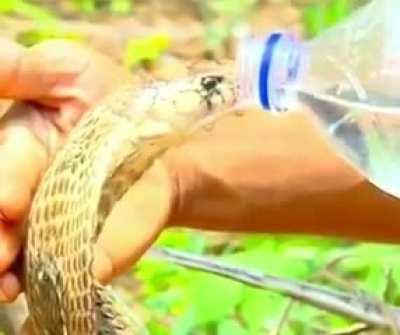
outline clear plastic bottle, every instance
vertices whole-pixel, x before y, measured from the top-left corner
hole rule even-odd
[[[351,17],[312,40],[302,42],[291,35],[279,32],[271,34],[266,38],[247,38],[240,43],[238,53],[238,77],[240,101],[242,105],[257,104],[266,110],[277,113],[295,109],[300,105],[307,106],[343,156],[376,186],[390,194],[400,197],[400,0],[374,0],[354,13]]]

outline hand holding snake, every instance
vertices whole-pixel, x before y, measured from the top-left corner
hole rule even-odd
[[[249,113],[245,117],[227,119],[210,132],[199,136],[181,148],[172,150],[146,173],[113,212],[98,241],[96,269],[99,279],[109,280],[132,264],[150,244],[164,227],[173,224],[202,228],[256,231],[300,232],[317,233],[378,240],[398,239],[398,228],[392,225],[390,218],[399,210],[394,200],[383,197],[333,155],[304,115],[300,114],[272,120],[258,113]],[[104,57],[82,47],[63,42],[55,47],[46,43],[32,50],[23,49],[8,41],[0,41],[4,46],[1,57],[0,96],[14,99],[34,101],[34,108],[23,106],[14,107],[2,120],[0,134],[0,184],[0,290],[0,300],[13,300],[21,287],[9,267],[17,255],[24,232],[20,224],[27,214],[33,192],[53,153],[81,114],[121,83],[121,78],[126,78],[126,72]],[[346,208],[352,211],[355,224],[349,229],[337,224]],[[133,213],[144,223],[140,226],[127,224],[124,219]],[[320,216],[326,218],[324,225],[318,225]],[[213,206],[209,206],[210,194],[214,197]],[[378,217],[381,222],[379,231],[375,224]],[[315,208],[313,212],[302,210],[311,207]],[[122,243],[112,243],[116,239]]]

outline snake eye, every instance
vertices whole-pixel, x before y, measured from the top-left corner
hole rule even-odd
[[[201,84],[204,89],[208,91],[214,90],[217,86],[217,85],[223,81],[223,76],[211,75],[213,76],[207,76],[202,78],[201,80]]]

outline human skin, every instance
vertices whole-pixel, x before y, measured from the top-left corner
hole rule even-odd
[[[322,135],[307,112],[295,112],[279,117],[272,116],[257,110],[245,110],[241,116],[233,115],[218,122],[212,130],[204,130],[179,147],[172,149],[156,162],[128,192],[113,210],[96,246],[95,272],[100,280],[106,282],[132,265],[152,243],[163,229],[174,226],[213,230],[245,232],[293,233],[332,236],[361,240],[396,242],[400,241],[400,227],[396,219],[400,214],[400,202],[376,189],[339,157]],[[105,95],[130,78],[129,73],[104,56],[77,44],[58,41],[47,42],[30,49],[25,49],[8,40],[0,40],[0,97],[31,102],[12,107],[0,123],[0,301],[12,301],[22,289],[16,271],[15,260],[21,249],[25,228],[23,223],[36,187],[51,158],[79,117]]]

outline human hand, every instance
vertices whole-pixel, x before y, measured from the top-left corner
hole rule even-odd
[[[178,149],[170,152],[165,159],[158,161],[128,193],[112,213],[99,239],[95,267],[98,277],[106,282],[131,265],[149,246],[165,226],[172,224],[214,229],[244,230],[239,222],[247,222],[250,215],[256,218],[254,194],[259,193],[258,200],[272,198],[268,190],[282,178],[270,168],[275,164],[275,171],[281,170],[280,164],[289,165],[287,159],[292,153],[278,143],[283,140],[279,134],[277,121],[246,118],[232,118],[221,128],[218,124],[212,132],[207,132]],[[0,42],[5,45],[1,68],[0,95],[8,98],[33,101],[36,108],[20,105],[9,112],[1,122],[0,173],[1,182],[0,199],[0,246],[0,293],[0,300],[13,300],[21,287],[9,268],[19,250],[24,233],[21,223],[25,218],[35,187],[51,156],[81,114],[105,94],[127,78],[127,73],[101,55],[75,44],[57,41],[47,42],[31,49],[25,49],[7,40]],[[253,195],[245,201],[243,191]],[[274,125],[274,137],[267,125]],[[247,230],[255,230],[255,226],[247,225]],[[300,172],[295,176],[302,179]],[[262,209],[262,202],[256,206]],[[266,169],[270,177],[266,178]],[[286,175],[290,173],[286,167]]]
[[[400,216],[399,200],[382,193],[370,184],[341,158],[319,130],[307,111],[291,113],[278,117],[257,111],[245,111],[241,117],[233,116],[219,121],[211,131],[203,131],[180,147],[171,150],[144,174],[140,181],[128,192],[111,216],[100,237],[99,243],[106,252],[110,261],[108,271],[104,271],[100,277],[108,279],[130,267],[151,244],[160,232],[167,226],[183,226],[192,228],[244,232],[293,233],[331,236],[349,239],[388,242],[400,242],[400,227],[396,218]]]
[[[213,130],[203,132],[179,148],[173,149],[153,165],[115,207],[99,238],[94,269],[100,280],[107,281],[127,268],[146,250],[165,227],[175,225],[206,229],[221,230],[324,234],[380,240],[400,238],[400,226],[394,225],[387,214],[400,210],[396,202],[378,192],[335,154],[305,113],[297,113],[279,118],[271,117],[256,111],[241,117],[231,117],[218,123]],[[26,214],[34,187],[47,163],[48,153],[44,148],[48,148],[69,130],[79,116],[105,92],[115,87],[126,76],[123,71],[105,58],[75,45],[63,52],[68,75],[62,75],[63,80],[57,83],[58,72],[48,65],[40,65],[40,58],[47,64],[58,63],[47,52],[32,63],[42,71],[27,71],[29,80],[39,84],[33,89],[21,80],[10,86],[0,83],[4,96],[33,100],[40,104],[41,114],[33,113],[10,113],[10,123],[3,124],[3,129],[12,129],[11,134],[16,134],[12,125],[15,119],[23,125],[18,130],[26,132],[26,145],[8,150],[16,155],[4,160],[5,168],[0,174],[10,186],[3,189],[7,196],[0,197],[0,208],[6,208],[5,225],[8,230],[2,233],[4,241],[11,240],[3,261],[3,274],[15,257],[22,236],[11,222],[20,222]],[[346,213],[352,213],[352,225],[341,224]],[[79,57],[79,66],[71,69],[72,59]],[[58,110],[59,114],[48,112],[48,107]],[[31,176],[26,173],[26,166],[30,166]],[[379,230],[375,223],[380,218]],[[55,140],[48,139],[53,132]],[[88,59],[85,67],[82,59]]]
[[[23,222],[27,214],[35,188],[51,157],[62,142],[66,135],[83,113],[105,95],[129,79],[129,73],[112,62],[109,58],[77,44],[63,41],[53,41],[45,42],[29,49],[24,48],[9,40],[0,39],[0,98],[29,101],[29,104],[16,104],[8,110],[7,114],[1,118],[0,129],[0,302],[11,301],[18,295],[21,285],[14,271],[18,271],[17,267],[11,267],[20,250],[24,235]]]
[[[212,131],[205,131],[178,148],[172,149],[152,166],[115,207],[99,238],[95,266],[97,277],[105,283],[128,268],[151,244],[160,232],[166,227],[174,225],[205,229],[240,231],[313,233],[375,240],[400,239],[400,228],[390,217],[400,213],[398,202],[383,196],[337,156],[305,113],[298,113],[278,118],[267,116],[259,112],[246,112],[244,116],[227,118],[218,123]],[[351,226],[346,219],[346,215],[351,215]],[[382,216],[378,226],[375,220]]]

